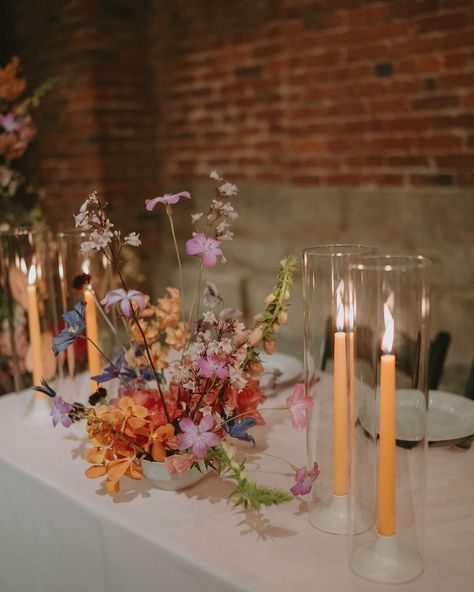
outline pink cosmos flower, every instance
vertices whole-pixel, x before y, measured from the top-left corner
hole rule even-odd
[[[315,462],[312,470],[308,470],[304,467],[297,469],[295,476],[296,483],[293,487],[289,488],[293,495],[304,495],[310,493],[312,489],[313,484],[318,476],[320,472],[317,461]]]
[[[12,112],[5,115],[0,115],[0,125],[8,133],[17,131],[21,129],[21,124],[15,117]]]
[[[290,413],[292,424],[294,428],[302,428],[306,427],[306,410],[311,409],[314,404],[313,398],[305,395],[305,386],[301,383],[296,383],[292,393],[287,399],[287,407]]]
[[[152,211],[155,207],[157,203],[162,203],[166,205],[173,205],[179,202],[180,198],[182,197],[190,199],[190,193],[186,191],[182,191],[175,194],[167,194],[151,199],[147,199],[145,202],[147,211]]]
[[[179,434],[178,439],[178,445],[180,450],[192,448],[194,454],[197,459],[205,458],[208,448],[217,446],[220,442],[220,438],[217,434],[210,431],[214,428],[215,423],[212,415],[204,415],[198,426],[189,418],[184,418],[180,420],[179,425],[183,433]]]
[[[165,458],[164,461],[170,475],[181,474],[186,472],[191,468],[195,459],[193,454],[174,454]]]
[[[220,361],[216,356],[211,356],[203,358],[205,357],[200,358],[197,364],[198,367],[202,376],[206,378],[209,378],[216,374],[220,379],[224,379],[229,376],[229,372],[224,362]]]
[[[124,289],[114,289],[116,290],[109,291],[105,297],[101,301],[101,303],[104,307],[106,314],[110,311],[111,306],[116,303],[119,303],[120,308],[124,316],[130,317],[132,313],[131,307],[132,303],[139,308],[140,312],[143,311],[146,306],[144,294],[136,290],[129,290],[126,293]]]
[[[222,251],[219,247],[220,241],[207,237],[202,233],[197,234],[191,239],[186,242],[186,251],[188,255],[202,255],[202,264],[206,267],[214,267],[217,262],[217,256],[222,256],[222,262],[226,262]]]

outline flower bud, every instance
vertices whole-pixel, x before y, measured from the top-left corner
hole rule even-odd
[[[283,310],[279,313],[278,318],[279,325],[287,323],[288,315],[287,311],[283,311]]]
[[[260,313],[256,315],[253,318],[254,323],[257,324],[263,321],[263,315]]]
[[[248,343],[252,347],[256,345],[262,340],[263,336],[263,332],[261,328],[260,327],[256,327],[256,328],[252,330],[247,339]]]
[[[264,340],[264,344],[263,344],[265,352],[270,355],[272,355],[276,350],[276,342],[273,340],[269,340],[271,341]]]
[[[272,328],[275,333],[278,333],[280,329],[280,325],[277,323],[275,323]]]
[[[287,288],[287,291],[286,289],[283,296],[283,300],[288,300],[290,297],[290,292]]]
[[[265,298],[264,302],[265,306],[267,306],[272,303],[275,299],[275,295],[272,293],[271,293]]]

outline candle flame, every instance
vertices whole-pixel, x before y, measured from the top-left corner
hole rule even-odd
[[[58,267],[58,271],[60,279],[63,280],[64,278],[64,268],[61,260],[59,260]]]
[[[33,264],[30,269],[28,275],[28,285],[34,285],[36,280],[36,266]]]
[[[392,315],[390,309],[389,305],[390,297],[384,305],[384,318],[385,330],[382,341],[382,349],[386,355],[392,352],[394,337],[394,320]]]
[[[342,294],[344,287],[344,283],[342,279],[337,287],[336,294],[336,331],[344,331],[344,310],[341,293]]]
[[[28,269],[27,271],[27,266],[25,260],[22,258],[20,262],[20,269],[26,276]]]
[[[90,265],[89,264],[89,259],[85,259],[82,265],[82,270],[84,274],[89,274]]]

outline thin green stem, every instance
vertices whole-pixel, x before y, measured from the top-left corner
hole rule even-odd
[[[190,326],[194,312],[194,311],[196,304],[196,300],[197,300],[202,278],[203,269],[203,265],[202,260],[201,260],[199,272],[198,279],[196,286],[192,303],[188,320],[188,326]]]
[[[298,471],[298,467],[282,457],[260,451],[256,451],[257,454],[269,457],[274,458],[283,462],[284,462],[290,466],[294,471]]]
[[[95,295],[95,293],[92,289],[88,291],[90,291],[92,295],[96,308],[97,308],[109,327],[114,334],[115,336],[117,333],[117,331],[104,311],[100,303],[97,299]]]
[[[268,407],[257,409],[258,410],[249,411],[233,416],[220,424],[221,425],[227,424],[228,423],[240,417],[242,417],[253,414],[257,411],[259,413],[267,411],[276,410],[281,411],[289,409],[285,406],[279,406],[281,407],[277,407],[269,408]]]
[[[88,337],[84,335],[78,335],[78,337],[88,341],[89,342],[94,346],[103,358],[113,366],[114,365],[112,361],[109,358],[100,348],[95,342]]]
[[[170,224],[171,231],[178,262],[179,272],[180,289],[181,293],[181,300],[183,297],[184,290],[183,285],[183,278],[182,265],[177,241],[174,227],[172,211],[171,206],[166,205],[166,210]]]

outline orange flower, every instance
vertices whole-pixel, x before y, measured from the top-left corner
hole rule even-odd
[[[157,315],[159,319],[161,328],[164,328],[175,325],[179,322],[180,312],[180,304],[181,298],[179,290],[175,288],[167,287],[166,289],[170,296],[158,299],[158,306]]]
[[[175,429],[173,425],[169,424],[158,426],[150,435],[148,449],[154,460],[160,462],[164,460],[165,456],[165,447],[170,448],[170,446],[174,448],[176,447],[175,434]]]
[[[174,327],[170,326],[166,327],[166,344],[170,346],[173,350],[181,351],[184,347],[186,342],[187,336],[187,326],[185,322],[180,322]]]
[[[13,57],[10,62],[2,70],[0,67],[0,99],[7,101],[13,101],[24,92],[26,85],[26,80],[18,78],[17,77],[20,67],[20,62],[18,57]]]

